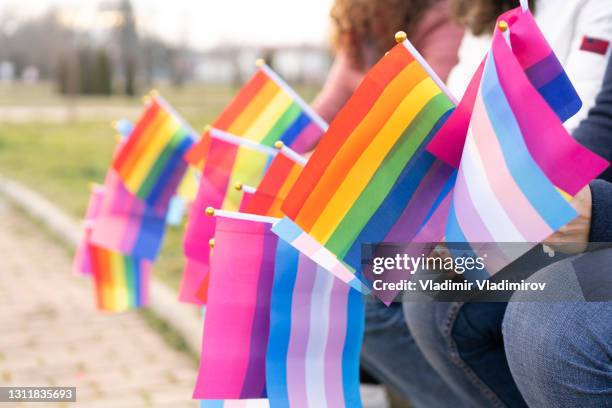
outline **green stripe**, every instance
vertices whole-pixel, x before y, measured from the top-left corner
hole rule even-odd
[[[426,138],[438,121],[453,105],[444,94],[440,93],[430,100],[414,119],[385,158],[370,181],[361,193],[359,197],[349,210],[325,245],[330,251],[342,258],[351,247],[360,233],[391,191],[402,171]]]
[[[261,143],[268,146],[273,146],[276,141],[280,139],[285,132],[295,121],[299,117],[302,112],[301,107],[297,103],[293,102],[288,108],[281,116],[274,126],[270,130],[264,138]]]
[[[176,149],[188,134],[183,128],[179,128],[172,136],[154,163],[143,183],[140,187],[137,194],[141,198],[146,198],[154,187],[168,162]]]
[[[135,286],[134,281],[134,269],[132,263],[132,259],[127,256],[123,256],[124,270],[124,274],[127,287],[128,301],[128,305],[131,309],[136,306]]]

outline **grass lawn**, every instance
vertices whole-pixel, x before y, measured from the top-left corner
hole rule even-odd
[[[76,218],[83,217],[89,195],[89,183],[94,182],[102,183],[115,145],[114,133],[110,126],[110,120],[119,118],[108,118],[108,121],[76,121],[65,123],[37,122],[0,124],[0,174],[16,179],[42,194]],[[201,129],[205,124],[210,123],[235,93],[235,88],[197,85],[179,90],[161,89],[162,93],[179,112],[189,112],[185,117],[195,129]],[[183,266],[182,243],[183,227],[169,227],[161,255],[154,268],[154,273],[172,288],[178,288]],[[0,87],[0,109],[12,102],[12,106],[45,105],[62,105],[63,99],[52,93],[50,87],[41,85],[33,87]],[[85,104],[132,104],[138,107],[139,99],[113,98],[87,98],[78,101]],[[316,91],[312,88],[297,90],[309,100]]]

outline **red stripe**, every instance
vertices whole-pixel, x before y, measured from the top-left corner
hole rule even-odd
[[[119,173],[127,158],[131,155],[133,151],[141,141],[142,135],[149,126],[156,116],[161,107],[159,105],[155,100],[141,117],[120,150],[113,161],[113,166]]]
[[[253,214],[264,215],[269,215],[269,211],[293,168],[296,164],[291,160],[282,154],[277,154],[275,158],[258,187],[256,192],[245,207],[245,212]]]
[[[305,169],[301,174],[296,183],[297,188],[293,189],[285,201],[282,208],[283,212],[291,218],[295,219],[307,198],[342,145],[370,110],[386,87],[414,58],[401,44],[392,49],[390,53],[372,68],[357,90],[331,124],[329,130],[323,137]]]

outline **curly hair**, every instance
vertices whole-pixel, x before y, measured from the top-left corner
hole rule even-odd
[[[406,32],[409,38],[414,31],[422,15],[431,5],[441,0],[335,0],[331,10],[332,30],[332,44],[336,50],[341,49],[347,53],[355,65],[360,67],[364,66],[363,44],[369,43],[374,46],[375,58],[379,58],[394,45],[394,34],[401,29]]]
[[[499,15],[513,8],[519,6],[519,0],[451,0],[451,13],[453,17],[459,24],[468,29],[475,35],[479,35],[492,32],[496,21]],[[535,0],[529,0],[530,9],[533,12],[535,8]]]

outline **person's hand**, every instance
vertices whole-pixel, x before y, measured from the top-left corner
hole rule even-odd
[[[571,203],[578,213],[578,217],[547,238],[543,243],[560,252],[573,254],[584,252],[587,248],[590,233],[592,206],[592,197],[590,187],[587,185],[575,196]]]

